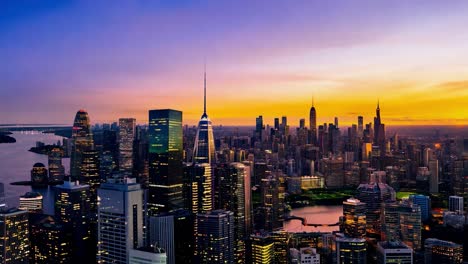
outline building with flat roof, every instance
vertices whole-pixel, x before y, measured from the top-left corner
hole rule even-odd
[[[377,243],[378,261],[379,264],[391,264],[395,263],[402,264],[413,264],[413,250],[405,244],[400,241],[394,241],[390,242],[382,241]]]
[[[163,248],[155,247],[140,247],[142,248],[134,249],[130,249],[129,252],[129,264],[166,264],[167,262],[167,258],[166,253]]]

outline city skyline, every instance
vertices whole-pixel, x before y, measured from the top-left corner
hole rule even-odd
[[[353,3],[337,2],[321,3],[297,2],[294,6],[284,1],[272,6],[257,2],[227,4],[214,2],[128,3],[116,6],[48,1],[27,5],[13,0],[0,3],[0,28],[6,33],[4,41],[0,41],[0,55],[5,58],[5,65],[0,67],[0,80],[2,87],[0,118],[3,123],[69,123],[69,115],[84,107],[93,117],[91,123],[111,122],[123,116],[135,117],[138,123],[146,123],[148,109],[178,108],[184,112],[184,123],[196,125],[203,102],[203,62],[206,57],[208,77],[208,102],[215,125],[251,125],[256,116],[262,115],[268,125],[274,117],[288,116],[290,125],[298,124],[300,118],[308,118],[311,96],[315,97],[318,124],[331,122],[336,115],[344,126],[355,123],[358,115],[364,116],[366,123],[372,120],[376,103],[380,99],[386,125],[468,125],[464,103],[468,101],[467,55],[464,50],[468,33],[463,29],[468,19],[465,15],[468,8],[467,2],[454,1],[449,5],[437,1],[389,2],[360,1]]]

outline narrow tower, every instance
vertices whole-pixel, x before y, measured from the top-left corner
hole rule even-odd
[[[216,162],[215,148],[212,124],[206,112],[206,68],[205,66],[204,79],[204,111],[199,122],[195,141],[193,155],[193,164],[200,164],[205,163],[212,164]]]
[[[317,131],[316,114],[316,110],[314,106],[314,99],[312,96],[312,104],[310,110],[309,123],[310,121],[310,143],[317,145]]]

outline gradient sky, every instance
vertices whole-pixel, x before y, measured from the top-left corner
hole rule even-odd
[[[263,115],[266,123],[272,124],[274,117],[286,115],[291,125],[297,125],[299,118],[307,118],[313,94],[319,123],[329,122],[338,115],[341,124],[356,123],[357,115],[364,115],[366,123],[372,121],[376,103],[380,98],[383,123],[390,125],[439,124],[468,125],[468,1],[375,1],[338,0],[334,1],[167,1],[145,0],[121,1],[39,1],[2,0],[0,6],[0,123],[56,123],[71,124],[78,108],[88,109],[92,123],[116,121],[120,117],[135,117],[139,123],[147,122],[148,109],[171,108],[184,111],[184,123],[195,124],[202,114],[203,96],[203,63],[207,60],[208,92],[208,113],[215,125],[254,125],[256,115]]]

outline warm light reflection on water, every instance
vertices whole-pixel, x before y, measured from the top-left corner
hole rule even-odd
[[[341,215],[342,217],[342,205],[336,206],[312,206],[294,209],[289,213],[292,215],[301,217],[306,218],[308,223],[315,224],[334,224],[338,222]],[[330,232],[339,230],[339,226],[321,226],[317,227],[309,226],[302,226],[301,221],[295,220],[285,222],[284,229],[289,232]]]

